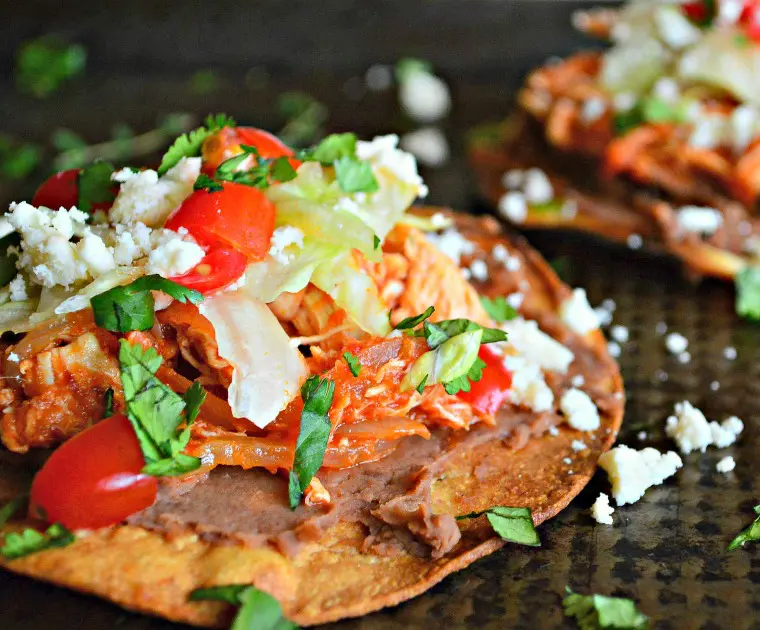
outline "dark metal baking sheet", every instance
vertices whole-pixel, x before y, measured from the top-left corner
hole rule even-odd
[[[594,524],[586,512],[599,491],[609,491],[604,474],[599,474],[566,511],[540,529],[543,545],[539,550],[510,546],[455,575],[409,603],[332,627],[349,629],[408,628],[548,628],[573,627],[561,617],[561,595],[564,588],[634,597],[659,629],[760,628],[760,550],[752,546],[730,554],[724,550],[733,536],[751,521],[760,490],[754,467],[758,459],[760,327],[736,319],[731,287],[711,280],[697,285],[684,278],[676,262],[605,245],[587,236],[534,232],[528,237],[550,260],[564,257],[568,282],[586,287],[594,305],[609,297],[617,303],[613,321],[631,330],[620,359],[628,391],[627,414],[620,442],[635,446],[674,447],[663,435],[664,421],[676,401],[689,400],[717,420],[736,413],[747,425],[737,446],[686,456],[684,468],[663,486],[650,490],[641,502],[617,510],[614,528]],[[381,2],[172,2],[95,3],[4,3],[0,10],[4,31],[0,49],[3,68],[9,68],[13,50],[24,38],[54,30],[84,42],[90,50],[91,62],[87,77],[47,102],[30,101],[12,91],[9,71],[0,78],[0,130],[40,139],[59,126],[71,127],[93,141],[106,137],[112,123],[125,120],[136,129],[149,128],[159,113],[227,111],[248,123],[277,126],[273,94],[298,87],[314,94],[330,106],[332,130],[356,129],[364,134],[402,130],[409,124],[399,116],[393,93],[367,93],[360,78],[368,65],[411,54],[431,60],[453,87],[454,110],[444,125],[455,157],[442,169],[426,172],[433,202],[478,210],[462,154],[464,134],[471,126],[504,113],[524,72],[551,54],[564,54],[588,43],[570,30],[569,17],[577,2],[455,0],[415,3],[392,0]],[[176,627],[169,623],[126,613],[104,602],[0,572],[0,629],[9,630],[58,628],[152,630]],[[186,88],[188,75],[200,68],[215,68],[225,79],[218,94],[195,96]],[[691,362],[683,364],[669,354],[655,327],[660,322],[688,337]],[[266,70],[269,82],[256,89],[242,87],[244,74],[253,67]],[[724,476],[714,471],[717,460],[733,454],[737,470]],[[23,194],[23,189],[3,189],[3,201]],[[736,347],[738,358],[729,361],[722,353],[727,346]]]

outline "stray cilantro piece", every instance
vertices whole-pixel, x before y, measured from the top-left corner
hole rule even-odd
[[[359,160],[352,157],[342,157],[334,163],[336,178],[340,187],[344,192],[351,193],[363,192],[364,193],[372,193],[380,189],[369,162]]]
[[[296,177],[296,172],[287,157],[282,157],[271,159],[261,157],[256,147],[243,144],[239,147],[244,151],[224,161],[216,169],[215,176],[217,180],[229,181],[262,189],[268,188],[273,181],[280,182],[290,181]],[[252,155],[256,159],[252,167],[244,171],[238,170],[241,164]]]
[[[648,617],[636,609],[635,603],[631,599],[618,597],[611,597],[593,594],[586,596],[575,593],[568,587],[566,587],[566,596],[563,601],[563,605],[565,616],[575,618],[579,628],[583,630],[611,629],[622,630],[648,630],[650,626]]]
[[[21,511],[28,502],[28,495],[20,495],[9,501],[0,508],[0,527],[4,525],[20,511]]]
[[[54,148],[61,152],[86,148],[87,144],[83,138],[78,134],[70,129],[66,128],[57,128],[51,135],[50,141]]]
[[[435,310],[434,306],[431,306],[422,313],[416,316],[405,318],[394,327],[397,330],[413,329],[432,315]]]
[[[358,358],[349,352],[347,351],[343,353],[343,356],[346,361],[353,376],[358,377],[360,373],[361,369],[361,364]]]
[[[18,51],[15,63],[15,72],[16,84],[20,91],[38,98],[44,98],[51,95],[67,80],[81,73],[84,69],[86,61],[86,51],[81,45],[69,44],[48,36],[43,37],[24,43]]]
[[[747,266],[735,276],[736,294],[735,308],[738,315],[747,319],[755,321],[760,321],[760,267],[752,266]]]
[[[420,394],[422,394],[424,390],[426,384],[429,378],[429,374],[426,374],[419,383],[415,389]]]
[[[445,391],[451,395],[455,395],[461,391],[465,392],[469,392],[471,388],[471,382],[476,382],[482,379],[482,371],[487,365],[482,359],[477,358],[466,374],[451,381],[445,382],[443,384]]]
[[[314,375],[307,379],[301,389],[301,394],[303,401],[299,432],[296,445],[293,468],[290,473],[289,482],[289,497],[291,509],[295,510],[301,500],[303,493],[322,464],[332,426],[328,414],[333,401],[335,383],[329,379],[322,379]]]
[[[0,550],[0,554],[7,559],[15,559],[48,549],[65,547],[75,542],[75,537],[72,532],[59,523],[53,523],[43,533],[27,527],[20,533],[13,532],[6,535],[4,541],[4,545]]]
[[[224,114],[208,115],[203,126],[178,137],[164,155],[158,170],[158,174],[162,175],[177,164],[184,157],[194,157],[200,155],[202,146],[206,138],[223,128],[235,126],[236,122],[230,117]]]
[[[434,349],[449,339],[460,334],[477,330],[482,330],[483,333],[481,343],[486,344],[507,340],[507,333],[499,329],[483,327],[469,319],[461,318],[457,319],[440,321],[433,324],[426,321],[422,329],[415,330],[411,332],[412,336],[421,337],[425,337],[430,348]]]
[[[140,345],[132,345],[122,338],[120,342],[119,361],[126,406],[126,413],[137,435],[146,463],[143,472],[155,476],[179,476],[195,470],[201,465],[201,459],[182,453],[190,440],[190,429],[205,398],[205,392],[198,383],[194,383],[185,393],[183,398],[156,378],[155,374],[163,361],[154,348],[143,349]],[[179,428],[184,423],[185,429]]]
[[[530,509],[525,507],[516,507],[496,506],[483,511],[457,516],[457,520],[470,519],[485,515],[493,529],[503,540],[529,546],[540,546],[540,540],[534,526]]]
[[[321,141],[316,147],[311,150],[306,152],[307,159],[318,161],[322,164],[327,166],[331,165],[342,158],[355,158],[356,152],[357,136],[352,133],[344,133],[340,134],[331,134]]]
[[[683,122],[684,119],[682,111],[658,97],[648,97],[641,102],[642,114],[645,121],[652,123],[679,122]]]
[[[104,398],[105,405],[105,409],[103,415],[103,419],[113,416],[114,412],[114,389],[109,387],[106,391]]]
[[[9,247],[18,247],[20,243],[20,235],[14,232],[0,239],[0,286],[6,286],[18,273],[16,262],[19,256],[15,253],[8,253]]]
[[[484,309],[487,313],[494,321],[499,322],[509,321],[517,317],[518,313],[507,301],[505,297],[501,296],[492,299],[485,296],[481,296],[480,300]]]
[[[313,142],[324,133],[324,126],[328,117],[328,110],[325,105],[304,92],[285,92],[278,97],[278,108],[281,114],[287,121],[278,134],[285,143],[291,146],[301,146]]]
[[[201,173],[196,180],[193,186],[193,190],[205,190],[210,193],[222,191],[223,187],[222,185],[212,179],[212,178],[205,174]]]
[[[151,290],[163,292],[182,303],[197,304],[204,300],[202,294],[156,274],[152,274],[138,279],[127,285],[115,287],[90,299],[96,324],[100,327],[113,332],[129,332],[135,330],[148,330],[154,325],[154,300]]]
[[[620,136],[624,135],[629,131],[639,126],[643,121],[643,117],[641,111],[638,106],[635,106],[628,110],[616,113],[614,120],[615,131],[615,135]]]
[[[750,526],[749,526],[733,539],[728,548],[728,551],[732,551],[743,546],[746,542],[750,542],[760,540],[760,505],[758,505],[753,508],[756,515],[758,515]]]
[[[382,242],[380,238],[379,238],[376,233],[373,238],[373,246],[376,251],[380,246]]]
[[[230,585],[216,587],[197,589],[190,594],[189,601],[199,601],[208,600],[225,602],[240,608],[231,626],[231,630],[292,630],[298,627],[282,615],[281,605],[275,598],[251,585]]]
[[[190,78],[189,84],[191,92],[198,95],[205,95],[213,92],[219,89],[221,82],[219,74],[214,69],[203,69],[194,73]]]
[[[38,146],[30,143],[19,143],[8,136],[4,134],[0,134],[0,177],[7,180],[18,180],[23,179],[29,175],[33,170],[39,166],[41,160],[42,152]]]
[[[96,204],[110,204],[115,198],[115,185],[111,179],[114,169],[112,165],[106,162],[97,162],[80,170],[77,177],[78,191],[78,198],[77,207],[84,212],[91,213]]]
[[[396,78],[399,83],[402,83],[406,81],[415,74],[432,74],[432,67],[428,62],[413,58],[403,58],[398,60],[395,67],[395,72]]]

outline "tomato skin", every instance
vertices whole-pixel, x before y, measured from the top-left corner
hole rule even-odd
[[[741,15],[738,21],[744,26],[747,36],[756,42],[760,41],[760,3],[756,0],[745,0]]]
[[[118,414],[101,421],[61,445],[50,457],[35,477],[31,488],[30,513],[34,518],[43,515],[49,523],[58,522],[71,529],[94,529],[115,524],[153,504],[157,495],[157,481],[155,477],[141,473],[145,461],[134,430],[125,415]]]
[[[167,221],[165,227],[176,231],[181,227],[185,227],[201,246],[225,245],[243,253],[252,261],[262,260],[268,253],[275,223],[275,206],[259,189],[241,184],[229,182],[222,182],[223,190],[216,192],[210,192],[203,190],[194,191]]]
[[[248,261],[245,255],[231,248],[215,247],[208,251],[206,255],[196,267],[183,275],[170,278],[171,280],[188,288],[197,290],[204,294],[210,293],[229,286],[243,275]]]
[[[43,182],[34,194],[32,201],[32,205],[37,206],[43,206],[53,209],[57,209],[61,207],[68,208],[76,206],[79,198],[78,191],[78,179],[79,169],[70,169],[56,173]]]
[[[501,358],[486,346],[481,346],[478,357],[486,363],[481,380],[471,383],[471,388],[469,392],[460,391],[457,396],[470,404],[477,412],[494,416],[508,396],[512,381],[512,375],[505,367]]]
[[[270,159],[293,156],[295,152],[275,136],[263,130],[251,127],[225,127],[207,139],[204,143],[202,152],[203,158],[203,171],[209,175],[213,175],[217,167],[224,161],[241,152],[239,146],[243,144],[256,147],[261,157]],[[293,168],[297,169],[301,162],[294,157],[288,161]]]

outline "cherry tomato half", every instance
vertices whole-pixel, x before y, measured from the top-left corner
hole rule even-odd
[[[35,193],[31,203],[35,206],[43,206],[53,209],[57,209],[61,207],[68,208],[76,206],[78,202],[78,179],[79,169],[69,169],[57,173],[51,176],[41,184]]]
[[[183,275],[170,278],[171,280],[188,288],[193,289],[205,294],[227,287],[241,277],[245,271],[248,262],[245,255],[233,249],[221,247],[215,247],[210,250],[197,266]]]
[[[456,395],[471,405],[475,410],[485,414],[494,415],[499,409],[508,396],[512,380],[511,374],[505,367],[501,358],[486,346],[481,346],[478,357],[486,363],[481,380],[471,383],[471,388],[469,392],[460,392]]]
[[[757,0],[745,0],[741,15],[740,14],[739,22],[744,25],[745,31],[748,37],[755,41],[760,41],[760,2]]]
[[[210,192],[203,190],[194,191],[167,221],[165,227],[176,231],[181,227],[185,227],[202,246],[212,247],[221,245],[233,248],[243,253],[252,261],[262,260],[268,253],[275,222],[275,206],[259,189],[241,184],[224,182],[222,191]]]
[[[294,156],[294,151],[273,135],[260,129],[249,127],[225,127],[210,137],[204,142],[202,151],[204,172],[211,175],[222,162],[241,152],[239,146],[243,144],[256,147],[261,157],[271,159],[281,157]],[[297,169],[301,162],[293,157],[289,162],[293,168]]]
[[[101,421],[66,442],[55,451],[35,477],[31,489],[30,514],[37,517],[43,515],[49,523],[58,522],[71,529],[94,529],[119,523],[129,516],[154,504],[157,494],[157,481],[155,477],[140,473],[145,463],[135,432],[126,416],[118,414]]]

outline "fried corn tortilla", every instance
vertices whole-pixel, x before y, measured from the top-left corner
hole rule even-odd
[[[608,356],[603,336],[597,329],[581,337],[567,328],[558,316],[559,304],[571,294],[539,255],[520,238],[502,234],[495,220],[456,216],[456,226],[475,246],[475,251],[461,260],[464,267],[477,257],[486,261],[490,272],[487,282],[474,284],[483,295],[501,296],[521,289],[525,296],[519,313],[572,350],[576,357],[566,374],[553,374],[546,381],[556,393],[568,388],[573,377],[583,376],[585,390],[598,407],[602,426],[592,433],[572,430],[557,411],[537,413],[507,403],[499,413],[495,427],[479,426],[460,436],[443,428],[434,429],[429,440],[413,437],[384,460],[319,476],[334,499],[329,509],[301,505],[294,513],[287,508],[287,480],[259,470],[215,469],[207,480],[187,489],[176,485],[161,490],[157,504],[123,525],[79,534],[74,544],[1,563],[8,570],[102,597],[128,609],[200,626],[216,627],[228,624],[232,613],[228,605],[211,602],[188,602],[188,595],[196,588],[230,584],[252,584],[278,598],[287,617],[305,626],[361,615],[402,602],[427,590],[446,576],[505,545],[483,517],[457,522],[453,517],[498,505],[530,507],[536,525],[554,516],[576,496],[593,475],[600,455],[610,448],[621,425],[624,404],[623,385],[616,363]],[[0,460],[0,502],[23,492],[35,467],[30,457],[5,453]],[[491,252],[500,244],[520,263],[518,271],[511,271]],[[570,444],[580,438],[588,448],[576,453]],[[14,521],[0,531],[7,532],[21,528],[24,522]]]

